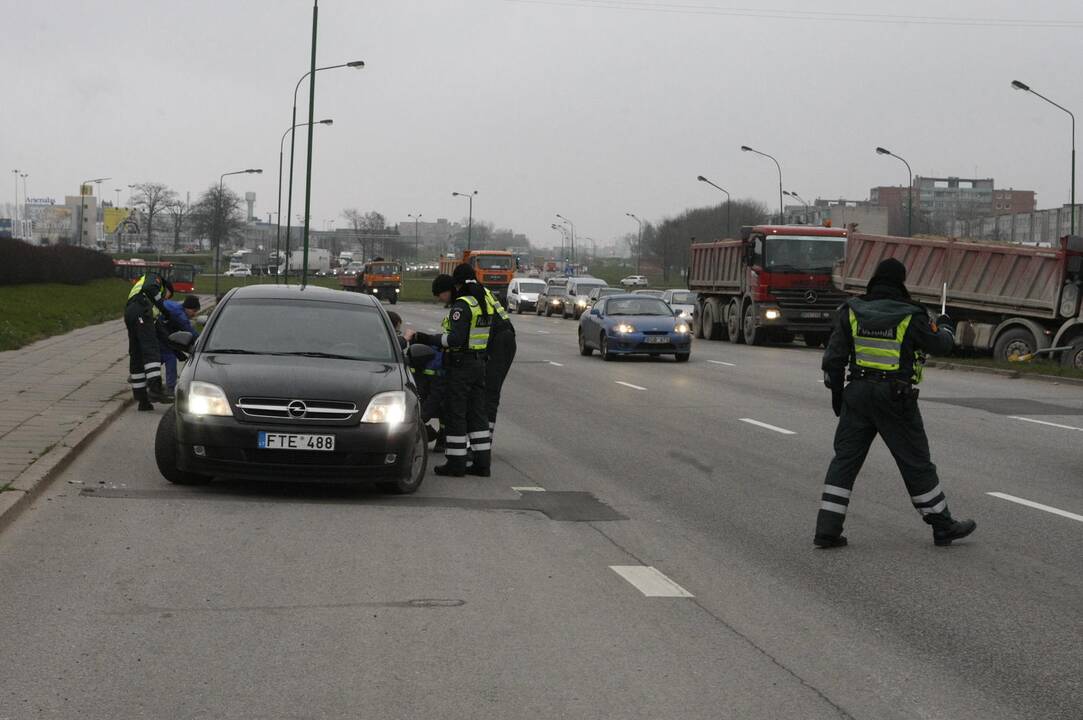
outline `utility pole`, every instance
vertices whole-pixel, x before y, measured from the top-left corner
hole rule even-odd
[[[419,222],[422,216],[420,213],[416,215],[408,214],[408,217],[413,219],[415,223],[415,251],[414,255],[415,263],[418,261],[419,255]]]

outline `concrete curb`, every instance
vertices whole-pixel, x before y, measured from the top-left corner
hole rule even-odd
[[[38,459],[11,482],[9,489],[0,493],[0,533],[4,530],[23,510],[36,500],[55,477],[68,466],[91,441],[117,418],[133,401],[130,396],[114,398],[93,414],[89,416],[52,448]]]
[[[1024,373],[1012,370],[959,363],[938,360],[926,363],[926,367],[944,370],[955,370],[967,372],[975,372],[1002,376],[1011,379],[1030,379],[1057,384],[1066,384],[1083,386],[1083,379],[1033,373]]]

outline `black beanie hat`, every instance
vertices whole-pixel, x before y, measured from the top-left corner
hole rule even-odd
[[[197,311],[200,309],[200,302],[197,296],[193,295],[187,295],[182,304],[183,309],[189,309]]]
[[[476,280],[476,274],[473,268],[468,263],[461,263],[455,267],[452,277],[456,284],[463,284],[470,280]]]
[[[443,292],[454,290],[454,281],[452,277],[446,274],[439,274],[433,279],[432,286],[432,295],[437,296]]]
[[[907,273],[905,265],[895,258],[888,258],[879,263],[873,276],[868,283],[869,287],[878,284],[891,286],[904,289]]]

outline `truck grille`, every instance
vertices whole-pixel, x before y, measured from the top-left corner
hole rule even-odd
[[[241,397],[235,405],[245,415],[253,418],[319,422],[320,421],[346,421],[353,417],[358,411],[357,405],[351,402],[319,400],[305,400],[259,397]]]
[[[822,310],[826,311],[833,310],[846,300],[848,296],[835,290],[821,289],[782,289],[780,290],[772,290],[771,294],[776,298],[781,308],[807,309]]]

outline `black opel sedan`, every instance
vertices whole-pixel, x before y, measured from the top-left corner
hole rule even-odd
[[[175,333],[169,338],[174,346],[189,347],[190,358],[178,380],[175,406],[161,418],[155,442],[156,461],[163,476],[173,483],[196,484],[218,477],[383,484],[399,493],[414,493],[424,478],[427,461],[426,439],[415,386],[387,314],[372,296],[316,287],[257,285],[231,290],[214,310],[203,333],[194,342],[188,333]]]

